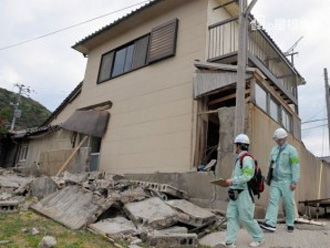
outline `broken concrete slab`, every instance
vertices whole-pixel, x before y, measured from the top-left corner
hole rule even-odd
[[[188,232],[188,228],[179,226],[174,226],[172,227],[159,230],[154,230],[153,234],[160,235],[177,234],[187,234]]]
[[[153,197],[143,201],[125,204],[124,211],[133,222],[137,225],[149,226],[156,229],[162,229],[174,225],[177,221],[177,212],[157,197]]]
[[[88,225],[96,221],[99,216],[105,211],[116,203],[111,199],[105,199],[95,195],[91,192],[83,189],[78,186],[68,186],[63,189],[52,194],[44,198],[37,203],[31,206],[32,209],[50,218],[51,218],[69,228],[76,230]]]
[[[146,194],[142,188],[138,187],[139,188],[129,189],[120,193],[120,201],[125,204],[130,202],[141,201],[145,199],[147,197]]]
[[[122,236],[122,235],[129,236],[133,235],[136,231],[136,228],[133,222],[124,217],[118,216],[120,217],[104,219],[93,224],[90,224],[89,227],[91,229],[97,233],[102,235],[106,235],[107,236],[115,239]]]
[[[11,175],[1,176],[0,174],[0,187],[7,188],[19,188],[20,185],[27,182],[31,180],[30,178],[25,178],[19,177],[15,175]]]
[[[184,191],[167,184],[163,184],[154,182],[141,181],[133,180],[131,182],[139,186],[146,187],[150,188],[159,192],[169,194],[169,195],[184,199],[187,198],[187,192]]]
[[[211,224],[212,223],[216,221],[216,216],[210,211],[206,209],[201,208],[185,200],[171,200],[166,202],[169,205],[177,210],[181,213],[184,213],[178,215],[180,221],[186,224],[188,224],[196,227],[200,227]]]
[[[50,194],[55,192],[57,189],[57,184],[49,177],[40,177],[35,179],[34,179],[32,183],[31,184],[31,192],[32,196],[37,197],[40,199]]]
[[[28,193],[29,190],[32,182],[33,181],[31,178],[31,180],[24,182],[15,190],[15,194],[19,195],[23,195],[27,193]]]
[[[154,235],[148,236],[147,240],[147,244],[154,247],[175,248],[195,248],[197,245],[197,235],[195,234],[171,234],[163,235],[159,234],[161,235]]]
[[[88,176],[88,174],[87,173],[77,174],[72,174],[67,171],[65,171],[64,174],[63,179],[66,183],[71,184],[77,184],[79,185],[83,183],[87,180]]]

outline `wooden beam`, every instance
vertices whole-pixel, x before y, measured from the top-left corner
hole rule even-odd
[[[236,97],[236,93],[232,93],[232,94],[219,98],[209,102],[209,105],[217,104],[218,103],[228,100],[232,99]],[[247,94],[251,91],[248,89],[247,89],[245,90],[245,94]]]
[[[74,156],[78,151],[84,143],[88,138],[90,136],[85,136],[79,144],[72,153],[69,157],[65,162],[57,173],[56,176],[58,177],[67,167],[71,161]]]
[[[204,115],[209,114],[213,114],[218,112],[218,110],[210,110],[212,111],[199,112],[198,115]]]

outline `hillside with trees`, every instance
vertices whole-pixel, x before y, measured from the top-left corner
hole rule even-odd
[[[36,127],[40,125],[48,118],[51,113],[50,111],[38,102],[28,97],[22,96],[20,102],[19,109],[22,110],[21,117],[16,119],[15,130],[25,129],[26,128]],[[1,132],[4,133],[5,129],[9,129],[12,121],[13,115],[14,106],[10,105],[10,101],[11,102],[16,104],[18,95],[15,93],[2,88],[0,88],[0,122]]]

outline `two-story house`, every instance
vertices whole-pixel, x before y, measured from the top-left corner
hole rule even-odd
[[[73,48],[87,57],[87,65],[83,81],[58,108],[44,125],[57,125],[64,123],[62,127],[28,139],[28,151],[21,163],[27,164],[38,163],[45,173],[55,174],[86,133],[90,137],[83,152],[77,155],[84,166],[75,170],[102,170],[110,173],[133,174],[132,177],[171,183],[187,189],[190,194],[207,202],[223,197],[208,181],[216,176],[229,176],[233,161],[234,118],[237,74],[238,28],[238,1],[212,0],[154,0],[77,42]],[[252,152],[266,171],[270,149],[275,145],[271,136],[276,128],[283,127],[290,133],[290,141],[299,150],[301,161],[301,186],[297,193],[297,199],[315,198],[329,195],[326,178],[329,178],[330,168],[326,167],[306,150],[301,140],[297,87],[305,83],[304,79],[281,51],[265,30],[259,28],[250,15],[246,98],[246,133],[250,136]],[[215,158],[217,162],[210,172],[197,172],[198,168],[202,168]],[[98,116],[107,112],[112,116],[99,122]],[[98,136],[93,136],[93,129],[97,129],[100,124],[102,130]],[[308,186],[303,184],[310,176],[314,180]],[[267,197],[262,197],[261,204],[266,204]]]

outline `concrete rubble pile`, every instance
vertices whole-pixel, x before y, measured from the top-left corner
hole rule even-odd
[[[18,196],[24,202],[24,196],[31,196],[40,199],[29,207],[37,212],[50,218],[73,230],[84,228],[107,238],[114,243],[120,240],[130,243],[132,247],[137,247],[141,243],[154,247],[196,247],[199,239],[224,223],[224,217],[216,212],[201,208],[188,201],[187,193],[170,185],[150,182],[128,180],[122,175],[110,175],[103,172],[96,172],[77,174],[64,173],[62,177],[21,177],[13,173],[0,171],[0,209],[5,205],[4,211],[17,211],[20,202],[15,200]]]

